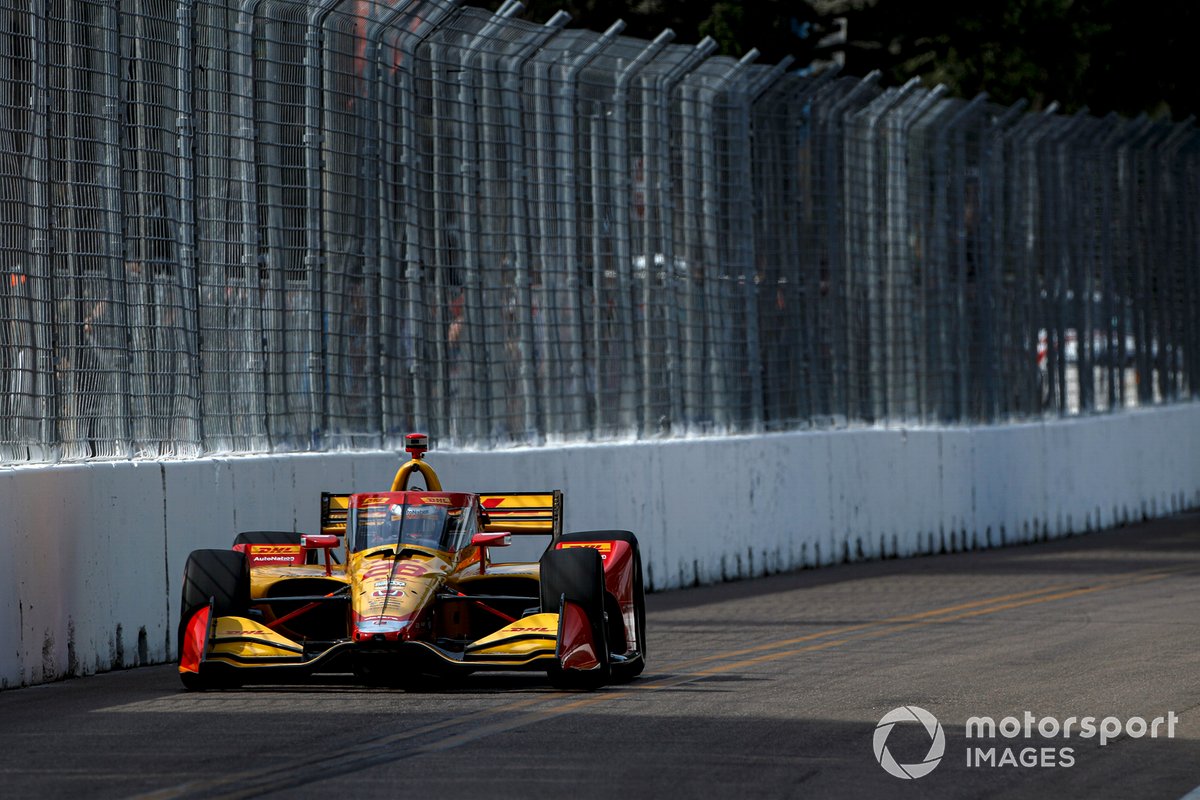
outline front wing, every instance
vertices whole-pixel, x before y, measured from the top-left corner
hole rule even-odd
[[[346,660],[384,656],[408,658],[428,671],[523,670],[543,670],[575,667],[571,654],[592,646],[590,628],[571,624],[571,614],[537,613],[524,617],[466,646],[462,652],[447,650],[431,642],[416,640],[383,643],[357,642],[348,639],[321,643],[293,641],[255,620],[237,616],[212,617],[208,609],[200,609],[187,624],[181,644],[180,673],[202,675],[237,675],[242,682],[270,682],[273,678],[327,672],[349,671]]]

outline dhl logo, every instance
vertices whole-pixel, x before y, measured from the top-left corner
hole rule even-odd
[[[612,550],[612,542],[580,543],[573,542],[569,543],[561,543],[558,549],[583,548],[595,549],[602,553],[610,553]]]
[[[429,496],[420,496],[420,502],[427,504],[450,505],[451,503],[450,499],[445,497]]]
[[[548,633],[553,632],[548,627],[512,627],[507,630],[510,632],[539,632]]]
[[[296,555],[302,548],[297,545],[253,545],[251,551],[253,555],[268,555],[277,554]]]

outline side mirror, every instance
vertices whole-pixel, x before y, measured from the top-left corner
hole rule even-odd
[[[471,541],[472,545],[481,547],[500,546],[507,546],[511,545],[511,534],[506,532],[482,532],[474,535]]]
[[[477,546],[481,549],[480,558],[480,574],[486,574],[488,560],[487,547],[508,546],[511,544],[511,534],[506,532],[481,532],[476,534],[472,537],[471,544]]]
[[[324,551],[325,572],[328,577],[332,573],[331,550],[339,546],[341,542],[341,537],[331,534],[306,534],[301,536],[300,543],[303,550],[320,549]]]

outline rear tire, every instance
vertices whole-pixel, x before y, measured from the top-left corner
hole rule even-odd
[[[212,618],[245,614],[249,608],[250,594],[250,576],[245,555],[234,550],[194,550],[185,564],[181,602],[181,615],[177,641],[180,658],[187,624],[196,612],[212,604]],[[234,685],[231,679],[216,679],[208,673],[179,673],[186,689],[219,688]]]
[[[558,541],[563,542],[586,541],[602,541],[609,540],[624,541],[632,544],[636,551],[638,547],[637,538],[633,533],[627,530],[594,530],[592,531],[577,531],[563,534]]]
[[[591,625],[599,667],[590,671],[564,670],[557,662],[547,670],[552,685],[560,689],[593,689],[607,682],[610,676],[610,669],[604,608],[605,589],[604,584],[603,562],[598,551],[585,548],[573,548],[564,550],[548,550],[542,557],[540,563],[540,596],[542,612],[556,613],[560,612],[560,602],[563,598],[580,606]]]
[[[246,544],[263,545],[300,545],[302,533],[290,531],[279,531],[259,530],[257,531],[246,531],[238,533],[233,542],[234,546]]]

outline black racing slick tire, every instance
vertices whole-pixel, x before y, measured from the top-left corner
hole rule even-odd
[[[236,551],[210,549],[193,551],[185,564],[181,602],[181,614],[177,641],[181,657],[186,626],[196,612],[212,603],[212,617],[246,614],[250,599],[250,578],[248,565],[244,554]],[[227,680],[218,682],[212,678],[198,673],[181,673],[181,679],[187,689],[219,688],[230,684]]]
[[[573,532],[562,535],[559,542],[624,541],[631,545],[635,567],[633,588],[637,647],[636,653],[621,661],[613,661],[611,668],[612,680],[619,683],[631,681],[644,671],[646,663],[646,615],[643,571],[638,540],[632,532],[625,530],[596,530]],[[610,609],[609,620],[610,631],[608,639],[610,643],[619,643],[624,637],[623,622],[618,609]]]
[[[621,683],[628,682],[639,676],[645,669],[647,656],[646,633],[646,614],[642,564],[640,556],[635,547],[634,554],[634,584],[633,588],[634,602],[634,622],[637,641],[637,652],[622,661],[614,661],[611,668],[613,682]]]
[[[603,562],[598,551],[585,548],[574,548],[562,550],[548,550],[542,557],[540,563],[540,601],[543,612],[559,613],[561,601],[565,599],[580,606],[590,623],[600,665],[595,669],[584,672],[562,669],[557,663],[548,669],[548,676],[552,685],[561,689],[592,689],[606,683],[610,676],[610,663],[606,632]]]
[[[608,540],[623,541],[631,543],[636,552],[638,547],[637,538],[633,533],[627,530],[592,530],[590,531],[576,531],[562,534],[558,541],[562,542],[585,541],[599,541]]]
[[[258,531],[246,531],[238,533],[235,538],[233,544],[235,546],[245,544],[264,545],[300,545],[302,533],[290,531],[275,531],[262,530]]]

